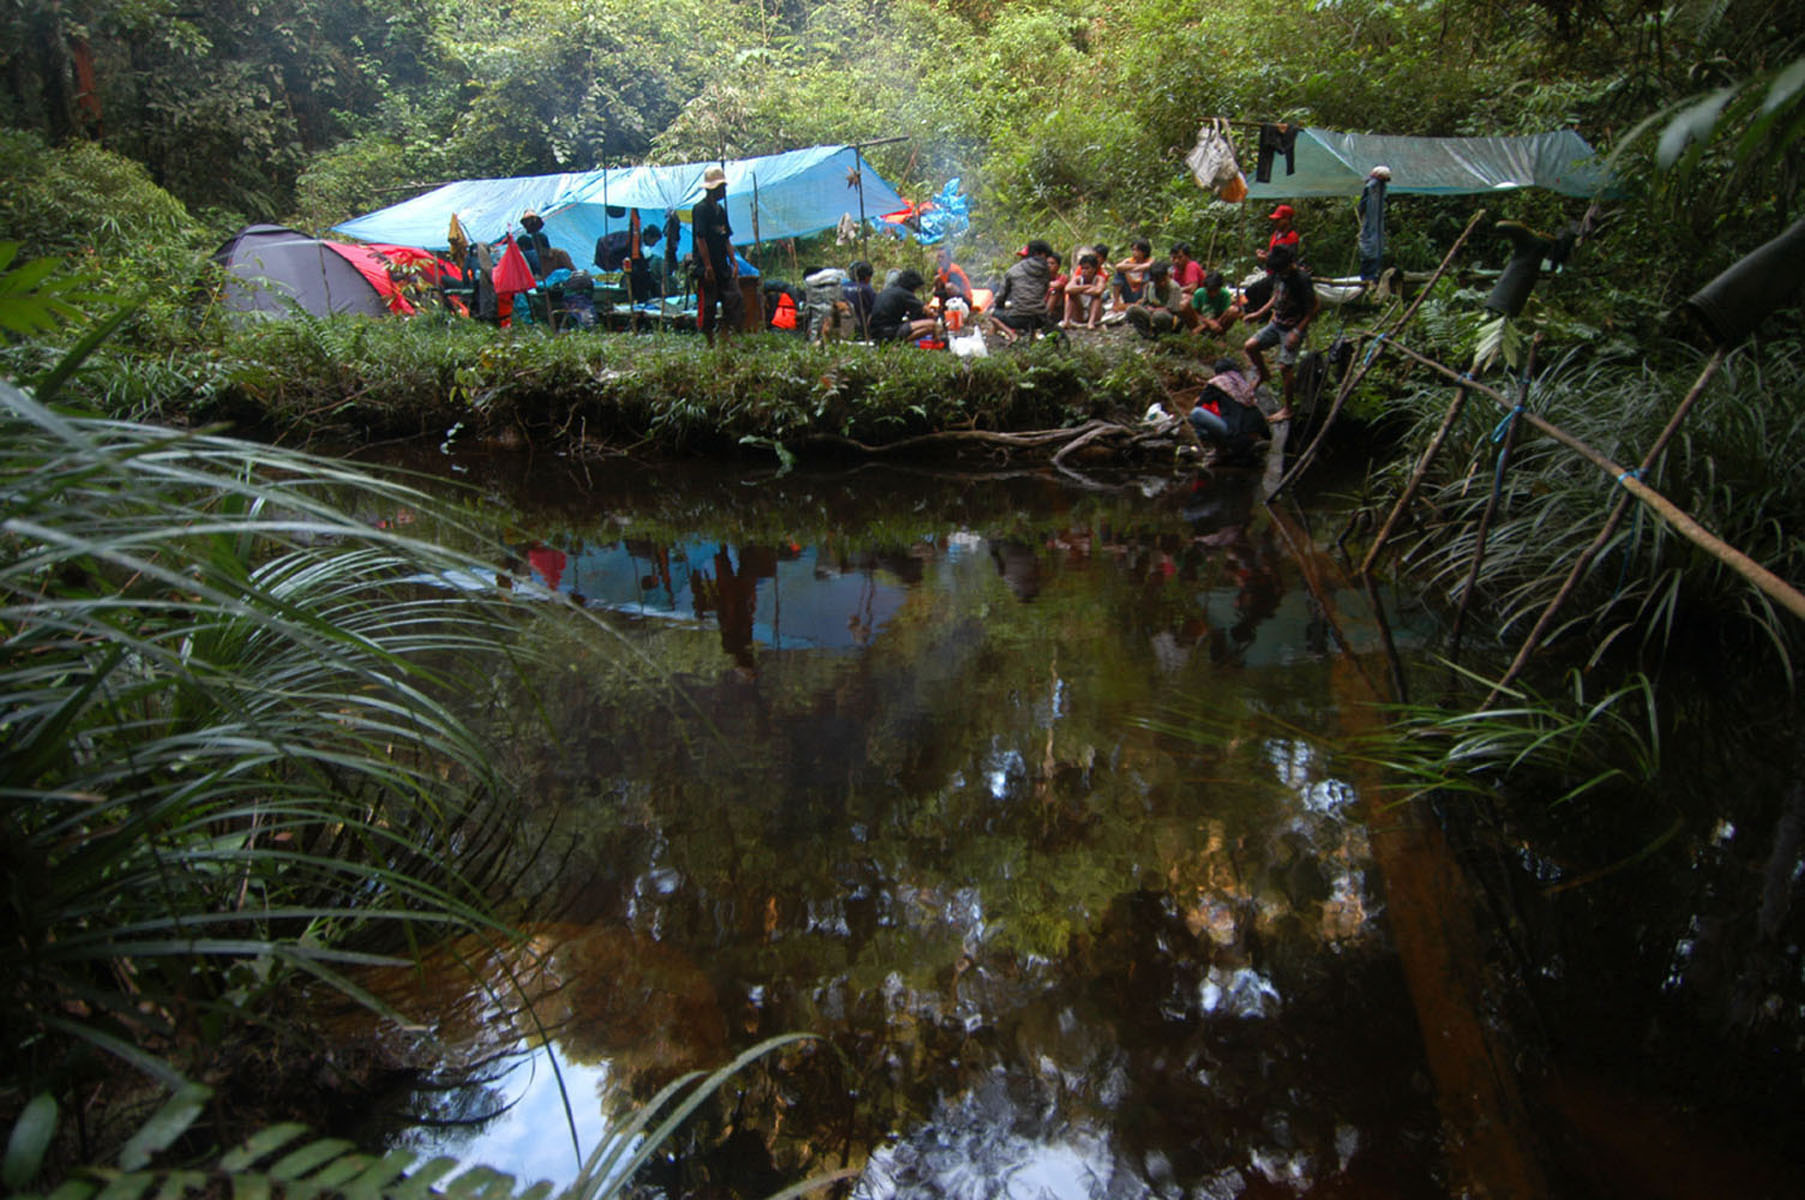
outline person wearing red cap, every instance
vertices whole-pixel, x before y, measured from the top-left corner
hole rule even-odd
[[[1274,224],[1267,248],[1256,252],[1256,257],[1264,264],[1272,250],[1282,245],[1291,246],[1294,255],[1301,256],[1301,240],[1300,235],[1294,224],[1295,214],[1294,209],[1289,204],[1279,204],[1269,215],[1269,220]]]

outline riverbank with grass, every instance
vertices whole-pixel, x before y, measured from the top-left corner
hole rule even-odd
[[[1192,340],[1156,346],[1114,330],[1016,348],[992,347],[988,357],[970,359],[909,346],[813,345],[781,333],[742,337],[713,350],[689,333],[547,335],[538,330],[500,330],[471,323],[297,318],[230,332],[187,348],[142,350],[125,338],[95,353],[68,387],[68,397],[114,417],[180,425],[226,424],[241,433],[283,443],[448,440],[588,453],[731,454],[748,445],[784,446],[791,453],[880,451],[923,435],[956,430],[1006,433],[1064,428],[1100,419],[1136,422],[1149,406],[1204,382],[1217,347]]]

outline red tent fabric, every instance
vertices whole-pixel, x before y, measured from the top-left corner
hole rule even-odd
[[[363,276],[384,300],[392,312],[404,316],[413,316],[416,310],[401,292],[389,274],[389,261],[369,246],[324,242],[325,247],[341,256]]]
[[[459,266],[449,259],[417,247],[378,243],[369,243],[368,247],[397,265],[420,269],[427,282],[435,285],[444,280],[462,282],[463,272]]]

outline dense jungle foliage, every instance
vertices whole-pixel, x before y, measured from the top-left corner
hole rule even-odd
[[[1547,277],[1508,340],[1514,353],[1540,335],[1538,407],[1606,452],[1633,463],[1701,369],[1709,341],[1680,308],[1691,292],[1796,220],[1805,143],[1805,8],[1775,0],[1281,0],[752,0],[519,0],[188,0],[18,0],[0,14],[0,371],[25,389],[111,417],[173,424],[224,419],[285,434],[333,424],[375,436],[454,436],[444,418],[462,406],[484,433],[571,434],[574,393],[618,416],[623,440],[661,429],[672,448],[719,451],[817,428],[876,439],[962,422],[1048,426],[1140,401],[1190,365],[1036,351],[967,369],[753,341],[723,352],[661,342],[648,352],[434,324],[306,322],[230,330],[210,305],[209,253],[241,223],[280,220],[314,232],[447,180],[768,153],[814,143],[878,141],[869,157],[907,195],[928,195],[957,175],[974,204],[963,260],[992,279],[1023,239],[1191,242],[1210,264],[1245,269],[1264,236],[1263,211],[1219,204],[1190,181],[1182,160],[1205,116],[1399,134],[1484,136],[1574,127],[1611,159],[1621,183],[1564,273]],[[9,674],[7,787],[58,800],[5,825],[9,871],[53,886],[15,889],[6,1025],[34,1033],[5,1083],[9,1115],[31,1088],[89,1082],[122,1052],[161,1087],[182,1081],[177,1063],[231,1074],[224,1027],[265,1019],[276,979],[337,980],[340,967],[402,953],[426,895],[459,927],[491,928],[482,882],[512,866],[484,798],[509,785],[486,747],[440,701],[471,681],[442,670],[476,635],[414,617],[405,591],[363,585],[361,570],[477,569],[456,554],[373,535],[338,512],[335,489],[387,488],[275,451],[263,465],[283,485],[247,484],[241,447],[75,421],[6,389],[4,479],[19,501],[0,565]],[[1737,662],[1721,707],[1749,707],[1794,685],[1800,630],[1738,578],[1651,519],[1625,525],[1559,627],[1552,666],[1616,668],[1600,685],[1640,711],[1619,758],[1555,765],[1557,795],[1651,753],[1668,713],[1644,678],[1682,644],[1696,662]],[[1500,414],[1471,405],[1428,489],[1427,517],[1400,539],[1404,565],[1452,606],[1475,591],[1500,644],[1517,636],[1551,598],[1611,494],[1611,480],[1534,439],[1520,449],[1506,506],[1477,579],[1463,578]],[[1650,482],[1785,579],[1805,579],[1805,483],[1794,452],[1805,413],[1805,351],[1796,308],[1784,308],[1735,353]],[[1420,349],[1459,368],[1473,361],[1484,289],[1507,253],[1485,226],[1417,320]],[[1447,406],[1448,381],[1391,359],[1354,396],[1354,414],[1417,445]],[[1481,205],[1479,197],[1396,199],[1390,255],[1408,271],[1432,270]],[[1526,760],[1551,728],[1527,705],[1458,746],[1460,773]],[[81,807],[121,784],[81,746],[131,744],[154,752],[137,779],[144,826]],[[1347,200],[1301,201],[1300,220],[1322,274],[1351,264],[1355,226]],[[1551,230],[1582,216],[1586,203],[1528,191],[1486,199],[1488,214]],[[401,725],[457,766],[446,778],[382,749]],[[179,859],[193,893],[153,904],[151,879]],[[1403,475],[1396,467],[1367,480],[1369,506],[1381,514]],[[183,913],[219,912],[198,957]],[[77,371],[65,354],[95,328],[110,334]],[[1790,702],[1766,714],[1775,740],[1797,736]],[[231,753],[197,767],[195,729]],[[398,851],[387,840],[403,816],[419,829]],[[247,892],[265,896],[265,916],[237,913]],[[300,868],[269,830],[292,831]],[[467,860],[436,854],[476,839]],[[322,552],[343,537],[357,559]]]
[[[705,3],[701,0],[547,0],[478,4],[460,0],[281,0],[253,5],[159,0],[27,0],[0,14],[0,124],[35,137],[8,143],[0,225],[31,252],[93,250],[110,263],[130,247],[170,254],[179,228],[207,241],[245,220],[287,219],[316,231],[440,181],[766,153],[819,142],[904,139],[872,150],[874,163],[908,193],[926,194],[957,174],[973,198],[979,241],[995,249],[1028,235],[1125,241],[1129,231],[1196,239],[1219,223],[1179,165],[1203,116],[1295,121],[1346,130],[1427,135],[1526,134],[1571,124],[1605,150],[1666,105],[1760,79],[1798,57],[1805,24],[1796,7],[1764,0],[1656,5],[1637,0],[1546,0],[1527,6],[1448,0],[1258,4],[1235,0],[1159,0],[1116,7],[1090,2]],[[1790,213],[1797,184],[1795,160],[1727,143],[1659,208],[1636,204],[1600,254],[1615,285],[1658,306],[1776,228]],[[1394,250],[1405,264],[1433,262],[1469,206],[1414,202],[1399,213]],[[1342,203],[1304,206],[1316,259],[1339,264],[1353,225]],[[1528,195],[1504,198],[1510,214],[1557,223],[1561,202]],[[1622,162],[1637,200],[1646,200],[1648,138]],[[158,189],[178,199],[200,229],[186,225]],[[1794,135],[1783,120],[1766,140]]]

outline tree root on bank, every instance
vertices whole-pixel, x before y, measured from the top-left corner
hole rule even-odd
[[[802,440],[809,444],[838,447],[870,457],[880,457],[940,448],[986,448],[1000,451],[1006,459],[1017,454],[1036,455],[1051,451],[1050,462],[1059,466],[1070,455],[1089,448],[1121,455],[1158,449],[1171,449],[1184,432],[1190,432],[1188,422],[1176,417],[1153,423],[1125,423],[1097,418],[1069,428],[1011,433],[976,430],[950,430],[921,435],[875,446],[842,435],[812,434]]]

